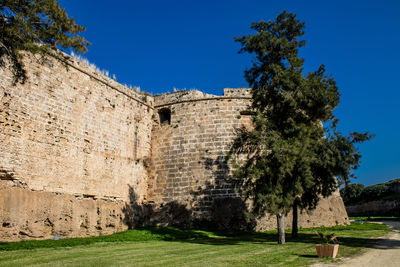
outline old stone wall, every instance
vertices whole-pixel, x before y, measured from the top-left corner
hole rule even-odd
[[[237,195],[230,184],[226,182],[231,170],[225,157],[237,128],[251,125],[250,96],[249,88],[233,89],[224,89],[224,96],[215,96],[196,91],[184,91],[158,96],[154,98],[155,113],[163,114],[170,111],[170,122],[161,122],[163,115],[158,116],[153,131],[152,173],[149,182],[149,194],[148,199],[157,204],[173,203],[187,209],[190,219],[207,219],[212,220],[219,216],[224,220],[244,204],[237,200],[231,203],[225,199],[230,198],[236,198]],[[299,219],[300,227],[343,224],[348,223],[347,215],[340,195],[337,191],[333,196],[322,200],[317,209],[311,212],[304,212]],[[276,224],[275,219],[267,216],[257,222],[257,228],[261,230],[272,229]],[[239,219],[232,217],[232,221]]]
[[[240,115],[240,111],[246,110],[249,103],[249,98],[237,98],[230,96],[215,97],[196,90],[187,92],[186,91],[159,96],[155,96],[155,107],[157,111],[169,110],[171,115],[170,123],[156,123],[153,132],[153,163],[152,168],[153,176],[149,183],[149,199],[157,203],[164,203],[176,200],[194,211],[196,217],[203,217],[203,213],[208,211],[213,202],[208,196],[218,197],[235,196],[231,188],[224,180],[228,172],[225,156],[230,142],[234,136],[234,129],[240,127],[241,124],[249,122],[248,115]]]
[[[40,62],[30,55],[24,59],[28,78],[25,84],[12,85],[12,74],[5,68],[0,70],[0,211],[0,241],[49,238],[56,236],[85,236],[111,233],[139,225],[154,224],[170,225],[205,220],[212,221],[219,220],[223,227],[230,228],[244,220],[239,210],[246,206],[226,179],[231,171],[225,157],[237,128],[242,126],[251,127],[250,90],[246,88],[236,89],[225,89],[222,96],[206,94],[196,90],[178,92],[155,96],[136,92],[103,75],[82,61],[72,60],[66,66],[53,58]],[[299,218],[300,227],[342,224],[349,222],[340,195],[336,192],[332,197],[323,200],[315,211],[301,214]],[[263,230],[275,228],[275,219],[267,215],[257,222],[257,229]]]
[[[141,201],[145,199],[147,192],[147,172],[143,164],[151,154],[151,135],[153,108],[152,97],[139,94],[98,73],[82,62],[74,61],[67,68],[57,60],[50,58],[42,64],[33,57],[26,57],[25,62],[28,78],[25,84],[12,85],[12,76],[7,69],[0,69],[0,141],[1,145],[0,156],[0,181],[2,189],[1,200],[8,204],[1,206],[0,221],[4,222],[0,229],[0,239],[8,239],[9,226],[15,222],[16,230],[18,222],[12,220],[14,214],[27,214],[19,218],[30,218],[30,210],[43,210],[43,203],[52,201],[54,205],[60,205],[65,200],[70,199],[74,202],[69,204],[72,210],[85,210],[84,205],[102,206],[112,209],[109,202],[103,205],[100,200],[113,201],[117,210],[120,206],[119,201],[131,201],[130,188],[135,188],[135,200]],[[13,193],[16,187],[26,192],[18,191],[22,199],[27,198],[38,199],[27,206],[10,205],[8,190]],[[80,213],[71,212],[69,222],[78,223],[69,227],[78,230],[80,226],[79,220]],[[28,220],[27,224],[47,224],[43,216],[33,220]],[[59,210],[47,208],[48,218],[58,215]],[[17,236],[23,236],[23,231],[14,230]],[[96,208],[87,212],[96,214]],[[81,231],[81,236],[94,231],[89,232]],[[47,192],[56,194],[51,195],[37,192]],[[73,230],[73,235],[78,235],[77,230]],[[121,229],[116,226],[114,231]],[[92,200],[87,202],[80,199]]]
[[[325,226],[327,227],[332,226],[341,225],[345,225],[350,223],[342,198],[341,198],[339,190],[338,190],[329,197],[321,199],[316,209],[310,211],[308,210],[300,211],[298,217],[298,221],[299,227],[305,228]],[[276,229],[277,225],[276,218],[277,217],[268,215],[263,218],[257,221],[257,230],[265,230]],[[290,212],[285,219],[285,227],[289,229],[292,224],[292,213]]]
[[[400,199],[393,199],[391,200],[381,200],[371,201],[364,203],[360,204],[348,205],[346,207],[347,213],[351,216],[400,216]]]
[[[0,189],[0,212],[1,210],[0,240],[7,241],[12,241],[36,239],[92,236],[100,234],[110,234],[128,229],[126,218],[126,203],[122,201],[104,200],[99,199],[95,200],[82,197],[76,197],[72,195],[48,192],[34,191],[16,187],[10,188]]]

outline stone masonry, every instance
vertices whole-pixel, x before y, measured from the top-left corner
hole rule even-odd
[[[250,107],[251,93],[248,88],[231,89],[226,87],[223,96],[209,95],[196,90],[179,92],[161,95],[154,97],[154,107],[159,114],[168,109],[171,115],[169,123],[160,123],[159,119],[153,128],[152,141],[152,174],[149,178],[148,199],[159,205],[171,202],[175,202],[188,209],[193,219],[206,219],[213,220],[220,210],[225,208],[214,205],[216,199],[224,200],[228,197],[233,198],[238,196],[226,180],[230,174],[230,169],[225,157],[229,149],[230,144],[235,136],[235,129],[251,125],[251,114]],[[323,225],[330,226],[349,223],[343,202],[338,191],[330,197],[322,200],[316,210],[306,212],[299,216],[299,226],[304,227],[311,227]],[[268,215],[257,221],[256,227],[259,231],[276,228],[276,218]],[[291,213],[285,223],[290,227],[291,219]],[[234,210],[238,207],[230,207]],[[226,218],[230,214],[225,214]]]
[[[0,241],[50,238],[56,236],[74,237],[113,233],[141,223],[163,223],[163,217],[169,217],[168,225],[175,220],[174,214],[158,213],[158,219],[142,217],[155,215],[169,204],[179,205],[192,220],[212,220],[216,200],[238,197],[226,180],[230,172],[225,155],[238,127],[251,124],[249,108],[251,92],[247,89],[225,89],[223,96],[209,95],[196,90],[153,96],[132,90],[103,75],[79,60],[72,60],[67,66],[52,58],[41,64],[33,57],[26,56],[25,63],[29,79],[23,84],[12,85],[12,76],[8,69],[0,69]],[[336,193],[331,197],[324,199],[315,211],[300,216],[300,227],[342,224],[349,222],[340,194]],[[257,229],[271,229],[276,221],[267,215],[257,223]]]

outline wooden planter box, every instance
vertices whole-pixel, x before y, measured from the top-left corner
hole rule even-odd
[[[327,245],[316,244],[316,249],[318,257],[330,257],[335,258],[337,255],[339,247],[339,244]]]

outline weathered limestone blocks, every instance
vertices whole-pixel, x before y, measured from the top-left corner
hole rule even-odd
[[[234,89],[226,88],[223,96],[213,96],[196,91],[184,91],[154,97],[154,102],[156,110],[160,115],[156,120],[152,135],[153,148],[152,153],[152,173],[149,177],[148,199],[157,204],[164,205],[171,202],[176,202],[190,210],[192,219],[215,220],[216,199],[224,200],[228,204],[224,199],[238,197],[237,193],[227,181],[227,179],[231,173],[230,167],[225,157],[232,141],[236,135],[234,130],[243,126],[249,127],[251,123],[251,112],[250,108],[251,94],[249,88]],[[305,212],[299,216],[299,227],[306,227],[342,224],[348,223],[348,219],[341,196],[337,193],[326,199],[322,199],[317,209],[311,212]],[[267,216],[257,221],[257,229],[266,230],[275,228],[277,219]],[[166,124],[159,121],[167,110],[171,116]],[[291,221],[290,214],[287,223]],[[220,207],[221,210],[227,207]]]
[[[224,88],[224,91],[223,96],[226,97],[230,97],[247,98],[251,98],[251,88]]]
[[[325,227],[340,225],[346,225],[350,223],[346,211],[344,204],[340,195],[339,190],[338,190],[329,197],[321,199],[316,209],[309,211],[306,210],[299,213],[298,219],[298,223],[299,227],[304,228],[327,226]],[[274,229],[276,229],[277,225],[276,216],[268,215],[257,221],[257,225],[256,229],[260,231]],[[291,228],[292,222],[292,213],[290,212],[285,218],[285,226],[287,229]]]
[[[25,67],[28,71],[28,79],[26,83],[12,86],[10,73],[6,69],[1,69],[0,90],[0,142],[2,146],[0,153],[0,171],[12,172],[14,177],[28,186],[31,190],[75,194],[84,194],[97,197],[121,200],[129,200],[128,184],[134,186],[141,199],[145,198],[147,185],[147,173],[142,162],[151,154],[152,97],[141,95],[94,71],[84,64],[74,60],[68,68],[53,58],[41,65],[32,57],[26,57]]]
[[[1,201],[0,226],[0,240],[13,240],[33,238],[48,238],[52,235],[75,236],[85,236],[120,231],[127,228],[122,218],[123,201],[130,202],[130,188],[134,188],[137,196],[136,201],[143,201],[147,194],[147,171],[144,163],[151,156],[151,135],[153,108],[153,97],[138,93],[101,74],[86,64],[76,60],[70,62],[67,68],[57,60],[50,58],[41,64],[33,57],[27,56],[24,60],[28,78],[25,84],[12,85],[12,76],[8,69],[0,69],[0,197]]]
[[[395,199],[393,200],[380,200],[372,201],[360,204],[355,204],[346,206],[347,213],[351,216],[400,216],[400,199]]]
[[[98,200],[82,197],[78,198],[71,195],[47,192],[40,192],[14,187],[6,189],[0,189],[0,241],[14,241],[32,239],[42,239],[58,237],[76,237],[91,236],[100,234],[109,234],[125,230],[129,227],[124,223],[125,217],[124,210],[125,202],[121,201]]]
[[[241,115],[241,111],[248,110],[249,98],[236,98],[205,95],[196,90],[187,92],[179,92],[165,96],[155,96],[155,107],[160,111],[168,109],[170,113],[170,122],[165,124],[161,122],[156,123],[153,130],[152,170],[153,176],[149,181],[149,200],[160,203],[174,201],[181,201],[187,204],[200,218],[202,212],[211,207],[212,201],[208,196],[219,197],[224,197],[236,195],[224,179],[229,172],[228,166],[225,157],[231,141],[235,135],[235,129],[250,121],[250,115]],[[201,201],[202,205],[197,204]]]
[[[5,241],[50,238],[56,236],[73,237],[112,233],[140,225],[153,224],[169,225],[174,224],[182,225],[199,220],[214,220],[219,217],[230,217],[222,224],[228,228],[238,215],[236,207],[244,205],[226,179],[231,171],[225,156],[235,135],[235,128],[251,126],[251,113],[250,109],[251,93],[248,88],[233,89],[227,88],[222,96],[211,95],[195,90],[152,96],[134,91],[101,74],[86,64],[76,60],[69,62],[67,68],[57,60],[51,58],[40,65],[35,58],[27,56],[25,62],[28,78],[25,84],[12,86],[12,74],[6,69],[0,69],[0,239]],[[300,227],[343,224],[347,222],[347,216],[340,195],[336,194],[323,200],[315,211],[299,216]],[[267,216],[256,225],[261,230],[275,228],[275,219]]]

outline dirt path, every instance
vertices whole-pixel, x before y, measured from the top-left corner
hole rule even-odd
[[[388,222],[390,221],[382,223],[392,226],[395,231],[384,237],[374,248],[369,248],[365,250],[362,254],[355,257],[349,258],[345,258],[339,262],[327,264],[316,264],[312,266],[316,267],[321,266],[325,267],[330,266],[353,267],[365,267],[369,266],[388,267],[400,267],[400,222]]]

